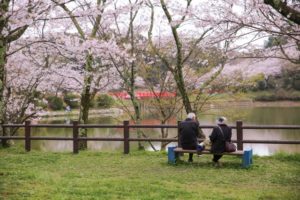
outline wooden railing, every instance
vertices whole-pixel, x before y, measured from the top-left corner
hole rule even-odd
[[[3,124],[1,128],[14,128],[18,127],[20,128],[24,127],[25,132],[24,136],[0,136],[0,140],[25,140],[25,150],[29,152],[31,149],[31,140],[68,140],[73,141],[73,153],[79,153],[79,146],[78,144],[80,140],[85,141],[124,141],[124,154],[128,154],[130,151],[130,142],[135,141],[149,141],[172,142],[178,142],[178,138],[136,138],[130,137],[130,129],[135,128],[174,128],[178,129],[178,125],[143,125],[129,124],[129,121],[123,121],[123,125],[111,125],[89,124],[79,124],[78,121],[75,121],[71,124],[33,124],[32,125],[30,121],[26,121],[25,124]],[[229,126],[233,129],[236,129],[236,140],[231,140],[237,144],[237,150],[243,150],[243,143],[252,143],[275,144],[300,144],[300,140],[243,140],[243,130],[248,129],[300,129],[300,125],[251,125],[243,126],[243,121],[237,121],[235,126]],[[79,128],[123,128],[123,137],[116,138],[102,137],[79,137]],[[73,130],[73,137],[59,137],[37,136],[31,136],[31,128],[69,128]],[[202,129],[210,129],[216,127],[213,125],[200,125],[199,127]]]

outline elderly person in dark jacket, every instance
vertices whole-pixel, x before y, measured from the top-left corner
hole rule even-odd
[[[212,145],[211,147],[211,151],[214,155],[213,156],[213,160],[212,160],[215,166],[220,166],[219,159],[223,156],[219,154],[225,152],[225,141],[227,141],[231,142],[232,131],[231,128],[226,125],[226,119],[225,117],[221,117],[217,119],[217,124],[218,126],[213,128],[213,130],[210,136],[209,137],[211,141]]]
[[[187,117],[184,121],[180,122],[179,127],[179,138],[181,146],[183,149],[196,150],[198,145],[199,129],[199,123],[196,119],[196,117],[195,113],[188,113]],[[193,155],[191,152],[189,155],[189,162],[193,162]]]

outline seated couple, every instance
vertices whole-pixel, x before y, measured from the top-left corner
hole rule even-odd
[[[179,124],[179,140],[183,149],[196,150],[202,151],[205,147],[204,143],[199,144],[198,139],[200,135],[199,126],[199,122],[197,121],[195,113],[188,113],[187,118]],[[231,128],[226,125],[226,117],[219,117],[217,120],[217,125],[219,126],[214,127],[212,132],[209,137],[211,144],[211,153],[213,153],[213,161],[216,166],[219,166],[219,159],[223,156],[218,154],[225,152],[225,141],[231,141],[231,137],[232,133]],[[193,153],[190,152],[188,161],[193,163]]]

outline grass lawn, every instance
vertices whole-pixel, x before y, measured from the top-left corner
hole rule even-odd
[[[254,165],[248,169],[242,169],[240,165],[241,159],[233,156],[222,157],[223,167],[219,168],[211,167],[211,155],[205,155],[194,158],[194,163],[190,164],[185,162],[175,165],[168,165],[166,152],[132,152],[128,155],[124,155],[120,152],[80,152],[77,156],[70,153],[57,153],[33,151],[26,154],[23,149],[12,147],[7,149],[0,149],[0,199],[9,199],[13,200],[24,199],[85,199],[153,199],[157,200],[164,199],[191,199],[206,200],[210,199],[217,200],[226,199],[230,200],[237,199],[261,199],[271,200],[275,199],[286,200],[291,199],[295,200],[300,199],[300,154],[289,155],[285,154],[279,154],[269,157],[254,157]],[[187,154],[182,158],[187,161]]]

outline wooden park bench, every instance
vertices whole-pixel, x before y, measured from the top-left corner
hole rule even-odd
[[[253,154],[252,149],[247,149],[243,151],[239,150],[238,150],[234,152],[225,152],[220,155],[226,155],[241,156],[242,158],[242,166],[243,168],[247,168],[251,166],[252,162],[252,156]],[[198,153],[197,150],[191,150],[183,149],[179,147],[169,147],[168,150],[168,162],[171,164],[176,164],[179,158],[179,154],[184,153],[193,153],[197,154]],[[206,150],[202,151],[201,150],[200,154],[212,154],[210,151]]]

